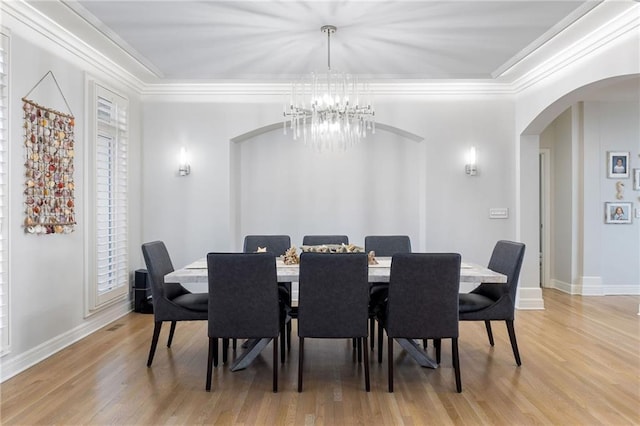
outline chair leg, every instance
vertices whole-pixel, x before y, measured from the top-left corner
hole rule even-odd
[[[357,353],[357,357],[358,363],[362,363],[362,353],[363,351],[362,340],[359,338],[356,339]]]
[[[513,320],[506,320],[506,323],[511,343],[512,348],[517,365],[519,366],[521,365],[521,361],[517,344]]]
[[[278,336],[274,336],[276,337],[273,340],[273,392],[276,393],[278,392],[278,366],[277,362],[278,358]]]
[[[232,340],[232,348],[233,352],[236,352],[237,348],[237,340],[238,339],[234,338]]]
[[[216,338],[214,338],[213,355],[213,363],[214,367],[217,367],[218,365],[218,339]]]
[[[304,348],[304,339],[303,337],[299,337],[299,352],[298,373],[298,392],[302,392],[303,374],[303,370]]]
[[[222,341],[222,360],[223,364],[227,364],[228,360],[228,356],[229,340],[228,338],[223,338]]]
[[[378,322],[378,363],[382,364],[383,350],[383,327],[381,322]]]
[[[292,327],[292,323],[290,320],[287,324],[287,351],[290,351],[291,349],[291,345]]]
[[[422,339],[423,343],[423,350],[427,351],[426,350],[428,345],[428,339]]]
[[[375,336],[375,320],[372,316],[369,321],[370,321],[370,337],[369,335],[370,341],[370,347],[372,351],[374,350]]]
[[[176,326],[177,322],[178,321],[172,321],[171,324],[169,336],[168,340],[167,347],[171,347],[172,342]]]
[[[162,321],[156,321],[154,326],[154,330],[151,345],[147,363],[147,367],[151,366],[157,345],[158,340],[162,325]]]
[[[280,333],[280,350],[281,354],[280,355],[281,359],[281,363],[284,364],[285,362],[285,358],[286,352],[285,354],[286,337],[285,339],[286,324],[283,323],[281,326]]]
[[[365,382],[365,388],[366,392],[370,392],[370,384],[369,363],[368,350],[366,350],[367,346],[367,337],[363,338],[364,341],[362,345],[364,349],[363,351],[364,355],[364,360]]]
[[[485,320],[485,325],[487,332],[489,340],[490,345],[493,346],[494,346],[494,342],[492,330],[491,325],[489,320]]]
[[[441,339],[435,339],[433,340],[435,349],[436,357],[436,363],[439,364],[441,363]]]
[[[393,340],[390,336],[387,340],[388,344],[388,391],[393,394],[393,379],[394,381],[393,374]]]
[[[458,338],[452,338],[452,361],[455,373],[456,387],[457,392],[460,393],[462,392],[461,378],[459,361],[458,342]]]
[[[218,339],[209,338],[209,346],[208,353],[207,368],[206,387],[206,391],[211,391],[212,371],[212,366],[214,358],[214,346],[218,346],[215,341]]]

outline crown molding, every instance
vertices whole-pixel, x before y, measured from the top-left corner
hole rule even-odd
[[[6,21],[8,16],[20,24],[11,27],[12,33],[21,36],[37,45],[41,45],[51,42],[69,54],[63,58],[78,65],[86,71],[99,74],[105,78],[126,86],[134,92],[141,92],[145,83],[122,66],[114,62],[77,35],[65,28],[25,1],[21,0],[0,1],[0,11]],[[57,2],[43,2],[42,4],[59,8],[61,12],[64,4]],[[89,67],[93,69],[85,69]]]
[[[554,55],[548,55],[548,59],[539,62],[512,82],[512,88],[516,94],[528,88],[588,56],[602,48],[617,42],[628,36],[640,38],[640,4],[632,2],[624,2],[606,1],[599,6],[600,12],[596,17],[587,15],[578,22],[573,30],[569,29],[556,40],[551,41],[544,49],[548,50],[555,49]],[[592,29],[588,32],[581,32],[581,26],[587,26]],[[508,73],[504,73],[503,77],[508,77]]]

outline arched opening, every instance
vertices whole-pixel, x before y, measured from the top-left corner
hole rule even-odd
[[[549,286],[568,293],[585,295],[640,294],[640,227],[637,223],[624,226],[607,224],[604,219],[604,204],[616,200],[616,180],[608,177],[606,171],[607,152],[619,150],[630,153],[632,163],[629,167],[640,167],[640,119],[640,77],[636,74],[604,79],[574,90],[558,99],[547,107],[528,124],[520,136],[519,151],[519,238],[524,241],[542,263],[538,265],[531,261],[523,271],[529,283],[540,283],[540,270],[549,270]],[[527,286],[519,294],[521,307],[531,308],[544,306],[540,287]],[[631,203],[636,212],[640,198],[638,192],[626,191],[622,201]],[[548,157],[548,174],[540,175],[539,152],[545,152]],[[621,180],[627,187],[633,183],[630,178]],[[621,249],[622,255],[615,257],[609,253]],[[550,179],[546,193],[544,185],[545,178]],[[619,262],[618,257],[624,259],[626,267]]]
[[[233,241],[242,241],[244,235],[254,233],[289,234],[293,244],[300,245],[304,234],[339,233],[348,235],[353,243],[361,244],[366,234],[377,233],[391,234],[398,233],[410,235],[416,246],[420,246],[421,237],[424,233],[424,160],[426,153],[422,137],[389,125],[377,124],[375,133],[345,151],[318,153],[301,141],[293,141],[291,135],[283,135],[281,122],[262,127],[233,138],[230,150],[231,162],[230,172],[232,233]]]

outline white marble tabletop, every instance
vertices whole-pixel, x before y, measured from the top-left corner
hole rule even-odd
[[[206,258],[202,258],[192,263],[165,276],[165,282],[179,282],[183,284],[206,284],[208,281],[208,276]],[[489,283],[505,283],[508,278],[504,275],[493,271],[483,266],[470,263],[462,262],[461,267],[460,282],[479,284],[484,282]],[[391,258],[387,257],[379,257],[375,259],[379,262],[377,265],[369,265],[369,282],[389,282]],[[286,265],[279,257],[276,261],[277,271],[277,277],[279,282],[297,282],[299,275],[299,265]]]

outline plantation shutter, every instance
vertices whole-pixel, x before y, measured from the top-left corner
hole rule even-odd
[[[96,301],[98,306],[111,300],[127,292],[129,286],[128,267],[127,216],[128,162],[127,141],[128,119],[128,103],[125,99],[96,84],[96,98],[95,183],[95,218],[96,246],[95,250],[96,270]]]

